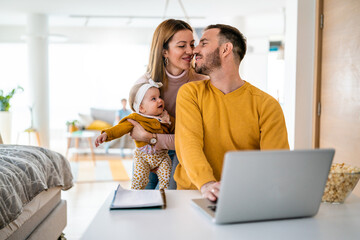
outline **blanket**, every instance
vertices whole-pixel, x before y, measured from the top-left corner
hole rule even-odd
[[[72,176],[69,163],[64,156],[56,152],[40,147],[16,145],[4,145],[0,144],[0,230],[14,220],[22,213],[23,207],[41,192],[53,187],[61,186],[63,190],[67,190],[73,186],[73,176]]]

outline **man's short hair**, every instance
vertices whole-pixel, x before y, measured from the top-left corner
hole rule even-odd
[[[221,24],[213,24],[215,25],[210,25],[205,28],[205,31],[211,29],[218,29],[220,30],[218,34],[219,36],[219,44],[222,44],[226,42],[231,42],[233,46],[233,53],[235,57],[239,62],[240,63],[244,57],[247,49],[246,39],[240,31],[236,28],[229,25]]]

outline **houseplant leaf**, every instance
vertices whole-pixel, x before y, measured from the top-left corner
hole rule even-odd
[[[16,92],[20,90],[23,91],[23,88],[19,86],[18,87],[13,89],[6,95],[5,96],[3,90],[0,90],[0,111],[9,111],[10,107],[11,107],[10,102],[10,101]]]

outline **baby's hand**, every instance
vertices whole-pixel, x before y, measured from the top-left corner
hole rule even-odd
[[[106,141],[107,137],[107,135],[104,131],[104,133],[97,137],[95,141],[95,146],[97,147],[101,144]]]

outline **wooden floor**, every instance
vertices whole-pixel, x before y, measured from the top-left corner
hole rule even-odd
[[[62,198],[67,201],[67,226],[64,230],[65,236],[68,240],[79,240],[95,216],[97,212],[107,197],[114,192],[120,182],[122,187],[126,188],[130,188],[130,181],[121,181],[117,182],[106,182],[84,183],[75,183],[74,187],[67,191],[62,191]]]

